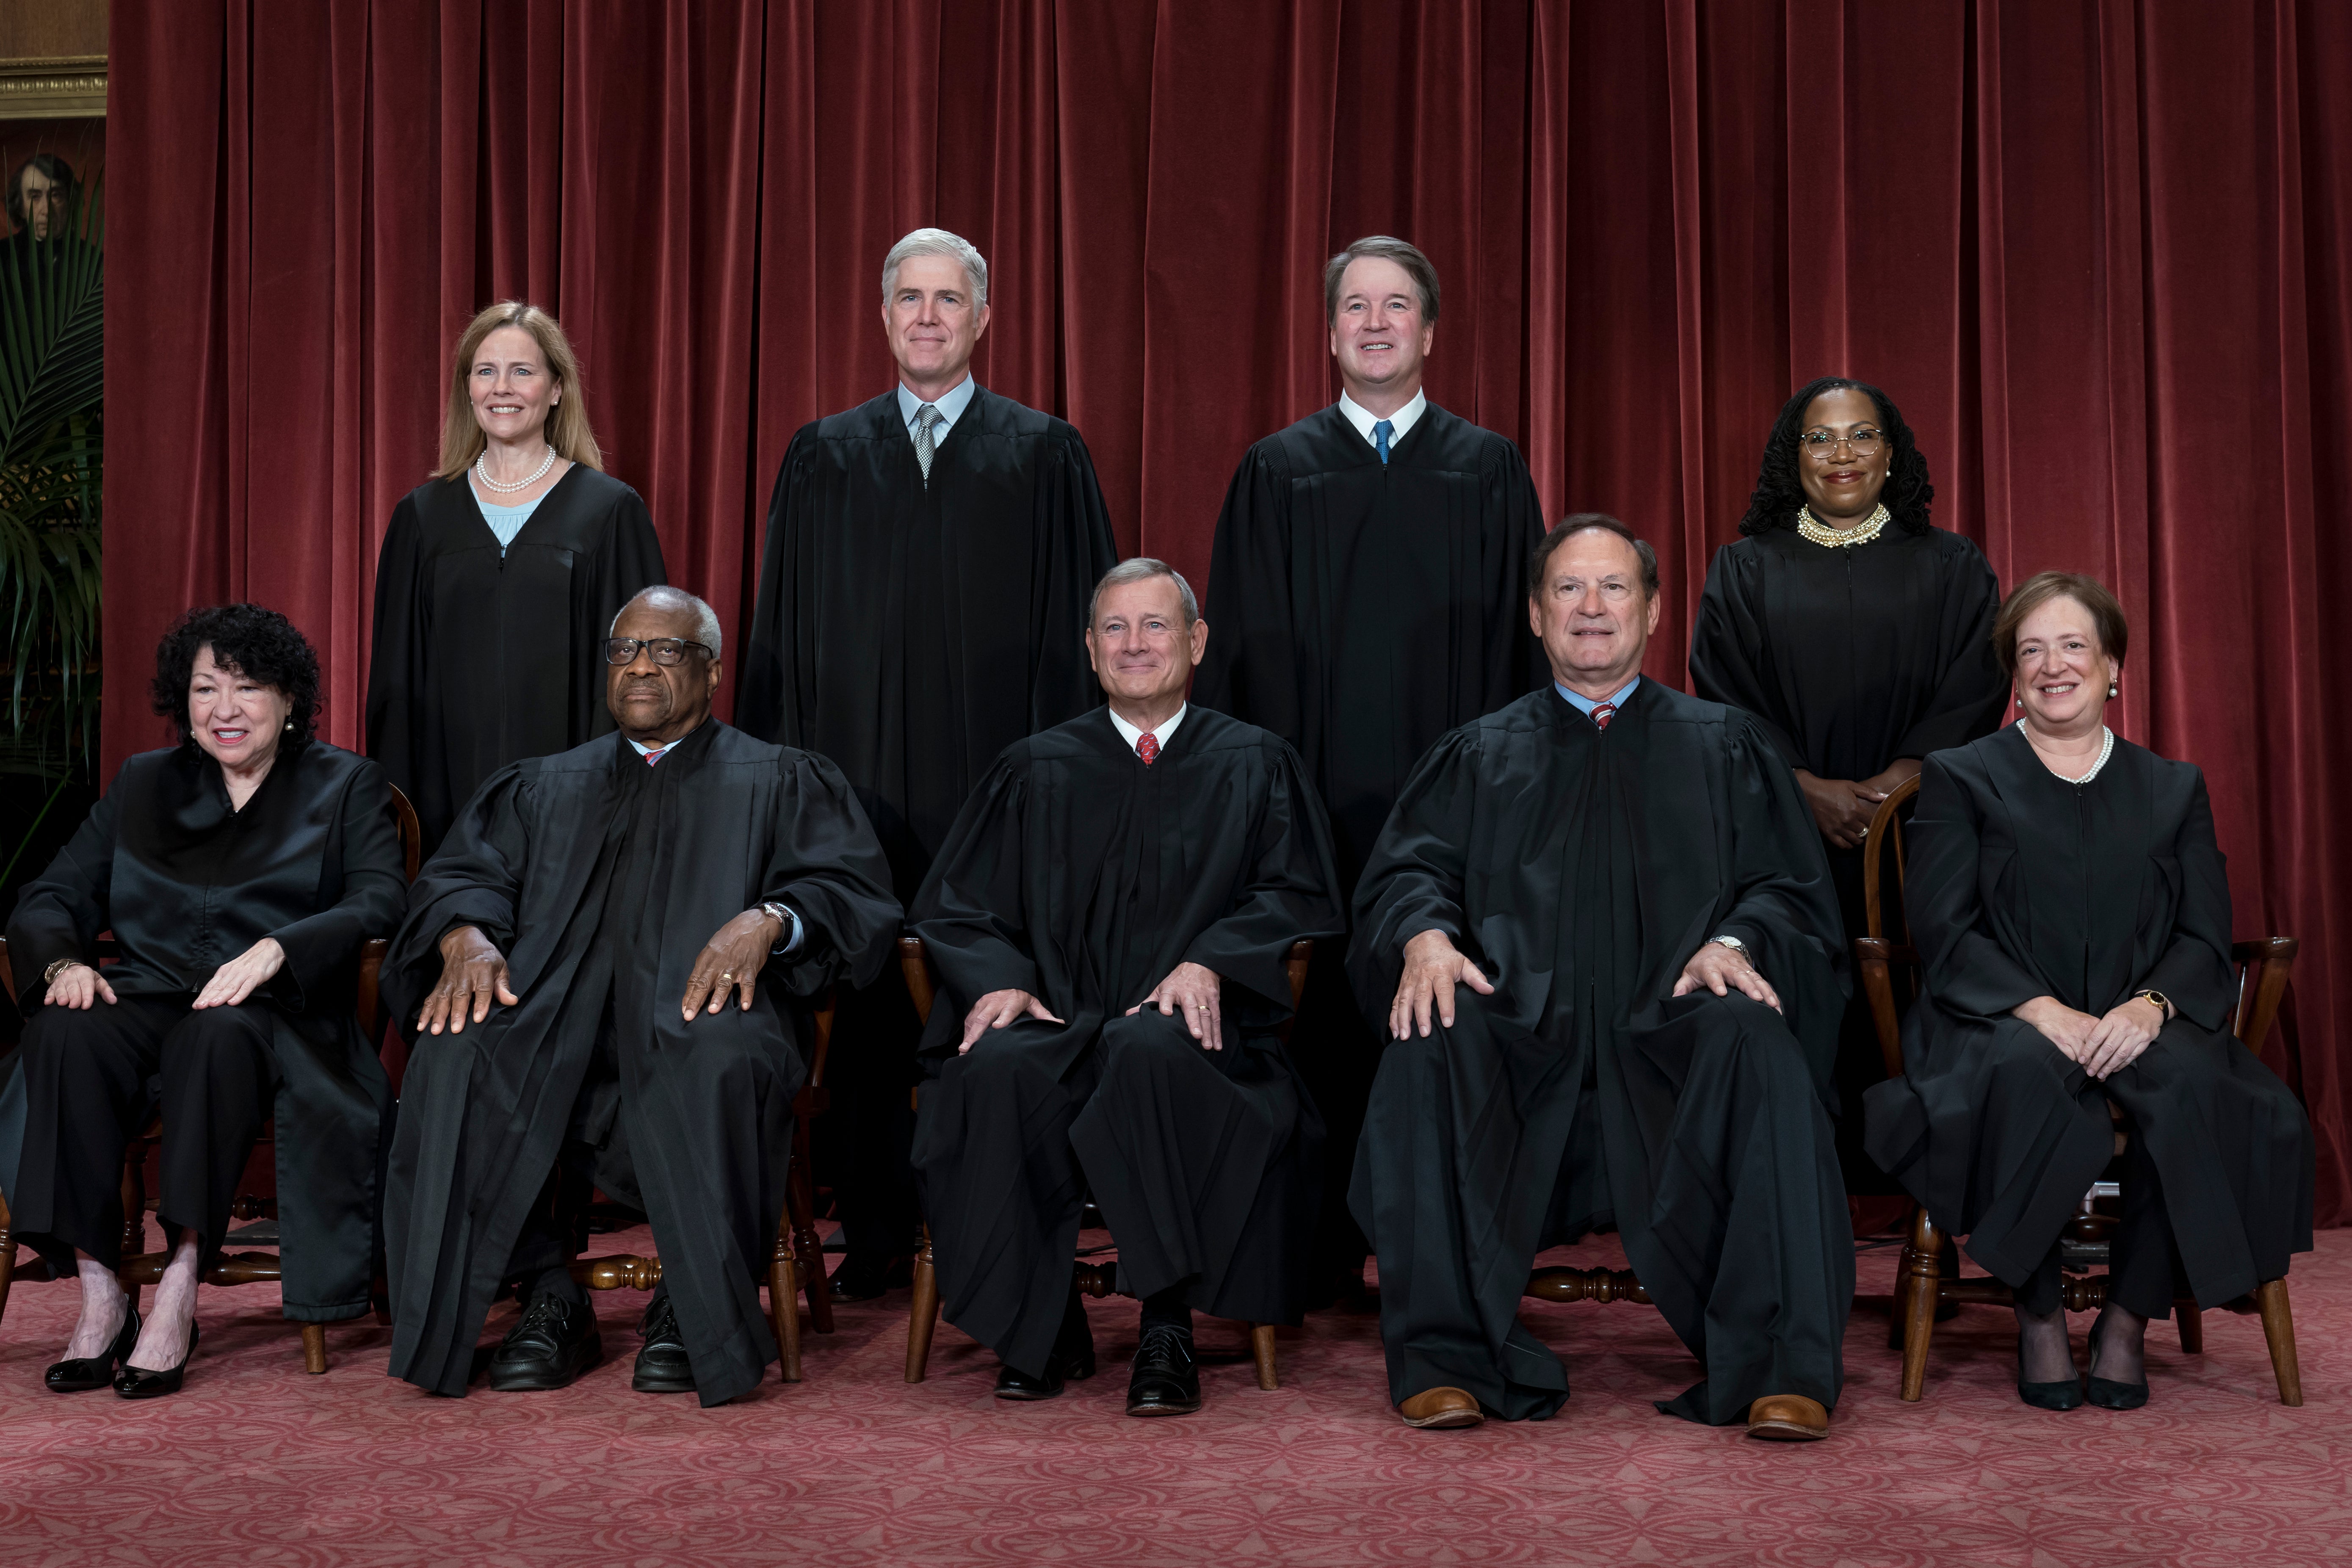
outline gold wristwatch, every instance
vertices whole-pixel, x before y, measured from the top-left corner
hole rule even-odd
[[[2145,1000],[2156,1005],[2159,1013],[2168,1017],[2172,1009],[2168,999],[2161,993],[2153,989],[2144,989],[2135,994],[2135,999]]]
[[[78,957],[68,956],[53,961],[43,972],[44,984],[54,984],[59,975],[68,969],[78,966],[87,966],[86,962]]]

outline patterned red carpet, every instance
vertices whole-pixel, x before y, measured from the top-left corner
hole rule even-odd
[[[1415,1434],[1388,1415],[1373,1317],[1325,1313],[1282,1343],[1284,1388],[1257,1391],[1235,1328],[1206,1323],[1210,1406],[1194,1418],[1130,1421],[1121,1414],[1135,1305],[1095,1304],[1103,1373],[1051,1405],[1004,1407],[990,1398],[992,1358],[944,1326],[925,1385],[901,1383],[907,1292],[845,1310],[834,1337],[810,1337],[806,1380],[716,1411],[628,1389],[639,1296],[600,1297],[608,1362],[565,1394],[433,1400],[384,1378],[386,1335],[371,1323],[331,1331],[330,1373],[311,1379],[267,1288],[206,1292],[203,1346],[183,1394],[152,1404],[45,1394],[37,1379],[70,1326],[71,1287],[19,1285],[0,1330],[0,1562],[15,1563],[1384,1563],[1969,1565],[2302,1564],[2352,1556],[2352,1457],[2342,1344],[2352,1325],[2352,1234],[2330,1232],[2293,1277],[2307,1405],[2280,1407],[2255,1321],[2210,1314],[2203,1357],[2152,1334],[2155,1399],[2140,1413],[2036,1414],[2016,1402],[2008,1314],[1973,1308],[1939,1330],[1927,1401],[1902,1405],[1884,1315],[1858,1311],[1847,1343],[1848,1385],[1829,1442],[1769,1446],[1658,1415],[1647,1402],[1680,1391],[1695,1369],[1647,1308],[1528,1305],[1535,1330],[1567,1356],[1576,1394],[1552,1423]],[[1864,1254],[1864,1289],[1885,1289],[1892,1253]]]

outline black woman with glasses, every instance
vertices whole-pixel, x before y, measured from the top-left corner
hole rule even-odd
[[[2000,599],[1996,577],[1975,542],[1930,523],[1932,488],[1927,461],[1895,404],[1875,386],[1843,377],[1822,377],[1801,387],[1783,406],[1769,435],[1739,540],[1719,550],[1710,568],[1695,626],[1689,668],[1694,693],[1750,712],[1794,773],[1824,840],[1848,935],[1864,934],[1861,847],[1876,806],[1933,752],[1962,745],[1990,732],[2002,721],[2008,691],[1990,638]],[[1885,1072],[1859,987],[1842,1033],[1836,1077],[1842,1102],[1839,1152],[1850,1192],[1893,1191],[1861,1149],[1860,1094]]]
[[[537,306],[509,300],[482,310],[460,336],[451,363],[436,472],[394,507],[378,561],[366,710],[367,752],[415,804],[429,858],[476,787],[505,764],[575,747],[614,728],[593,670],[614,615],[637,590],[667,582],[659,543],[646,505],[634,489],[603,472],[574,353],[557,320]]]

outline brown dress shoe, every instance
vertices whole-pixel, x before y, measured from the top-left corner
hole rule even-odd
[[[1806,1441],[1827,1437],[1830,1418],[1822,1405],[1801,1395],[1786,1394],[1761,1397],[1753,1402],[1748,1411],[1747,1435],[1752,1438],[1780,1441]]]
[[[1397,1407],[1406,1426],[1418,1428],[1450,1428],[1475,1426],[1485,1420],[1475,1397],[1462,1389],[1443,1385],[1409,1397]]]

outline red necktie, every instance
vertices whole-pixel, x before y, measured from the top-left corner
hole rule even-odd
[[[1139,737],[1137,745],[1138,753],[1146,766],[1152,766],[1160,751],[1160,744],[1152,732],[1146,732]]]
[[[1608,728],[1617,710],[1614,704],[1603,702],[1598,705],[1592,710],[1591,717],[1598,729],[1604,731]]]
[[[655,765],[666,752],[668,748],[665,747],[644,753],[646,761],[649,766]]]

